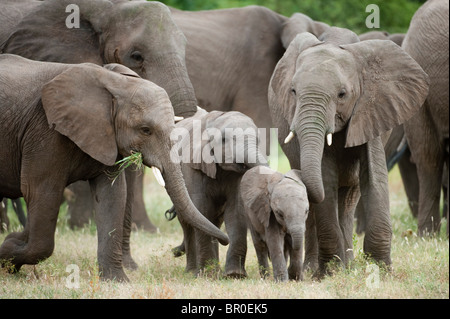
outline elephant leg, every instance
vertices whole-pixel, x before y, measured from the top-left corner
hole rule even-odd
[[[342,187],[339,189],[338,196],[339,200],[338,201],[339,221],[344,240],[345,258],[345,263],[347,264],[354,259],[353,246],[353,226],[355,209],[359,206],[363,211],[361,212],[363,216],[364,214],[363,205],[359,205],[359,200],[360,196],[359,187],[355,186],[351,187]]]
[[[219,262],[218,243],[212,237],[196,229],[192,229],[194,242],[188,244],[186,241],[186,253],[187,259],[190,259],[191,248],[195,249],[195,272],[198,274],[208,266],[215,265],[216,270],[219,271],[218,260]],[[191,200],[198,210],[214,224],[219,227],[220,227],[219,223],[213,218],[217,214],[219,214],[213,199],[207,197],[205,193],[199,194],[190,194]]]
[[[23,232],[13,233],[7,236],[0,249],[0,260],[5,260],[10,262],[18,272],[23,264],[36,264],[52,255],[54,247],[54,237],[59,209],[64,188],[64,178],[44,174],[35,178],[22,178],[21,185],[21,190],[28,208],[28,220]],[[23,176],[27,176],[27,172],[23,171]],[[43,180],[42,176],[47,176]]]
[[[367,143],[361,153],[360,172],[360,184],[361,198],[366,216],[366,228],[364,242],[364,252],[378,262],[382,262],[389,266],[391,262],[390,254],[391,248],[392,231],[390,219],[388,184],[388,176],[383,145],[379,137]]]
[[[262,278],[266,278],[270,271],[268,260],[269,255],[268,254],[268,248],[266,243],[261,237],[261,235],[254,230],[253,227],[250,227],[250,231],[256,254],[258,262],[260,275]]]
[[[6,198],[2,200],[0,200],[0,233],[4,233],[3,232],[8,230],[9,228],[9,219],[7,215],[7,200]]]
[[[143,197],[143,192],[144,184],[143,186],[144,174],[144,170],[136,171],[133,169],[126,172],[127,180],[127,186],[133,181],[134,185],[133,199],[132,222],[136,225],[138,229],[142,229],[151,233],[157,233],[157,227],[152,223],[147,214]]]
[[[309,214],[306,221],[305,242],[305,259],[304,264],[305,270],[310,270],[314,272],[318,269],[318,244],[316,228],[316,224],[314,214],[314,208],[311,206]]]
[[[175,257],[181,256],[183,254],[175,255],[175,250],[181,250],[185,253],[186,257],[186,263],[185,272],[190,272],[196,275],[197,271],[197,261],[196,263],[197,258],[196,256],[197,254],[195,242],[195,232],[193,227],[186,223],[180,215],[177,215],[179,221],[183,231],[183,240],[181,244],[172,250],[174,253]]]
[[[90,180],[90,183],[94,199],[95,219],[97,227],[98,239],[98,260],[100,276],[104,280],[108,280],[129,281],[123,269],[122,260],[122,247],[123,239],[124,217],[126,205],[126,188],[127,188],[125,175],[121,174],[111,186],[111,181],[106,174],[102,174],[94,179]]]
[[[137,202],[138,198],[135,193],[140,193],[140,200],[142,200],[142,188],[140,191],[139,189],[140,177],[139,175],[144,173],[141,171],[136,171],[133,169],[129,168],[125,170],[126,186],[126,205],[123,223],[123,234],[122,251],[123,265],[127,268],[133,270],[137,270],[138,266],[131,256],[130,241],[132,225],[132,217],[135,213],[138,208],[139,204]]]
[[[224,213],[224,220],[227,233],[230,239],[229,247],[228,247],[225,266],[225,276],[233,278],[243,278],[248,276],[245,270],[245,262],[247,250],[247,226],[245,216],[243,212],[243,208],[238,201],[234,202],[229,201],[226,205]]]
[[[78,181],[73,183],[67,187],[74,195],[67,199],[68,205],[68,212],[69,218],[68,223],[70,228],[74,229],[78,227],[83,227],[89,223],[89,221],[93,216],[93,203],[92,194],[90,188],[89,183],[85,181]]]
[[[419,201],[419,182],[417,172],[417,168],[415,164],[411,162],[411,154],[409,148],[405,152],[405,153],[399,161],[398,165],[400,173],[403,183],[406,195],[408,199],[408,204],[411,210],[413,216],[416,218],[418,217]]]
[[[266,242],[268,247],[270,258],[272,262],[273,270],[273,274],[275,281],[288,281],[288,276],[287,265],[285,256],[284,251],[284,240],[285,234],[282,230],[275,218],[275,217],[272,213],[269,222],[269,226],[266,230]]]
[[[434,164],[417,162],[419,182],[419,201],[418,224],[418,232],[419,236],[430,235],[439,233],[440,227],[440,205],[441,185],[443,169],[442,170],[443,161],[436,161]]]

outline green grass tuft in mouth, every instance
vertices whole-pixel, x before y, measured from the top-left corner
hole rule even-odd
[[[128,156],[116,162],[115,165],[119,165],[117,170],[114,172],[107,172],[108,176],[112,179],[112,181],[111,185],[113,185],[115,181],[118,177],[123,172],[129,167],[134,166],[136,171],[141,170],[142,170],[144,165],[143,164],[142,154],[139,152],[131,151],[131,155]]]

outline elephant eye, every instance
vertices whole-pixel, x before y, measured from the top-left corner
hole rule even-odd
[[[346,91],[345,89],[341,89],[338,95],[338,98],[342,99],[343,98],[346,96]]]
[[[144,59],[142,55],[139,51],[135,51],[131,53],[130,57],[137,62],[142,63]]]
[[[142,126],[141,131],[144,135],[151,135],[152,133],[151,129],[148,127],[143,127]]]
[[[292,94],[296,95],[296,90],[293,88],[292,87],[291,92]]]

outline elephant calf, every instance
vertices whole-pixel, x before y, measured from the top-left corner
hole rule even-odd
[[[256,125],[249,117],[239,112],[225,112],[217,111],[207,112],[200,108],[195,116],[181,121],[176,124],[177,131],[181,139],[175,146],[179,152],[182,170],[188,192],[195,206],[214,224],[218,227],[224,222],[230,241],[225,264],[225,276],[239,278],[246,276],[245,263],[247,248],[247,226],[240,202],[239,187],[242,175],[251,167],[268,164],[260,150]],[[181,250],[186,252],[186,270],[197,274],[210,263],[218,260],[218,245],[212,241],[210,236],[187,225],[183,217],[178,215],[179,220],[183,228],[184,238],[183,244],[174,249],[178,257]],[[196,140],[196,136],[201,136],[201,140]]]
[[[260,166],[252,168],[246,172],[242,178],[240,186],[240,192],[256,252],[261,273],[264,278],[269,271],[268,256],[270,256],[273,266],[274,278],[278,281],[286,281],[287,279],[302,280],[303,260],[303,246],[305,230],[305,225],[309,209],[309,204],[305,186],[301,180],[299,170],[291,170],[284,175],[269,168]],[[289,255],[291,263],[287,269],[287,259]]]

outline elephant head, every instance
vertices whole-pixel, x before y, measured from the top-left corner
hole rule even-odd
[[[377,40],[359,41],[357,36],[351,31],[333,27],[321,36],[322,41],[309,33],[302,33],[296,36],[279,62],[272,76],[269,88],[269,101],[271,109],[281,113],[290,130],[289,136],[283,141],[280,136],[280,143],[287,143],[296,135],[300,148],[300,163],[302,171],[302,178],[307,188],[309,198],[315,203],[321,202],[325,197],[322,179],[321,164],[326,136],[329,146],[332,142],[332,134],[342,131],[345,136],[345,148],[361,145],[406,121],[420,108],[428,92],[428,77],[418,64],[405,52],[391,41]]]
[[[181,160],[195,169],[200,170],[208,176],[215,179],[219,168],[226,171],[232,171],[242,174],[250,168],[261,165],[267,165],[267,161],[264,157],[259,145],[258,129],[252,120],[247,116],[239,112],[234,111],[226,112],[217,111],[207,112],[200,108],[195,116],[184,120],[177,124],[177,128],[184,128],[183,137],[179,145],[179,155],[190,154],[190,158],[184,158]]]
[[[228,237],[212,224],[195,208],[188,195],[179,165],[171,161],[171,142],[169,136],[174,127],[174,112],[167,94],[163,89],[151,82],[140,78],[132,71],[122,66],[115,65],[105,68],[87,63],[71,66],[45,85],[42,91],[42,104],[51,127],[74,142],[81,150],[106,166],[113,166],[120,156],[128,156],[133,152],[141,152],[144,165],[157,168],[166,182],[165,187],[177,210],[187,222],[216,238],[222,243],[228,243]]]
[[[119,63],[128,67],[145,79],[149,80],[166,90],[173,105],[176,115],[187,117],[195,114],[197,103],[192,85],[189,79],[185,63],[185,51],[186,39],[172,19],[170,11],[164,4],[158,2],[136,1],[76,0],[50,0],[43,2],[30,13],[22,19],[2,48],[3,52],[17,54],[33,60],[69,63],[91,62],[96,64]]]

